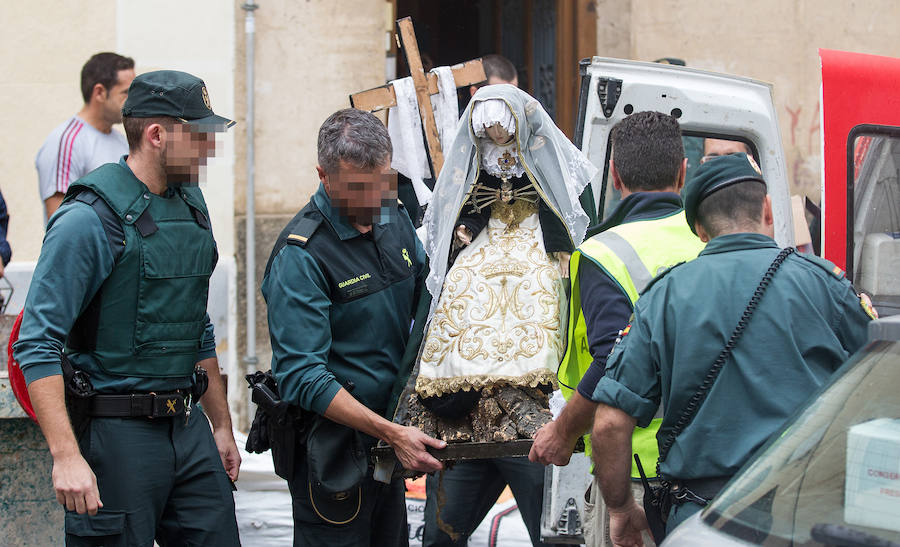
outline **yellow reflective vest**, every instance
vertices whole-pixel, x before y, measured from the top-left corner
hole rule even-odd
[[[633,221],[615,226],[586,240],[571,256],[570,265],[571,292],[567,333],[567,349],[560,366],[558,377],[563,395],[567,401],[594,359],[590,352],[584,315],[582,311],[578,273],[580,261],[585,258],[593,262],[618,284],[633,306],[640,293],[656,275],[676,264],[695,258],[704,247],[704,243],[692,233],[686,222],[684,210],[658,219]],[[662,419],[658,415],[647,428],[636,428],[632,440],[632,451],[640,455],[647,476],[655,476],[655,463],[659,456],[656,435]],[[590,456],[590,437],[585,435],[585,451]],[[639,478],[636,465],[632,462],[632,478]]]

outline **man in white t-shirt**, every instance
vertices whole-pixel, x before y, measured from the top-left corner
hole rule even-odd
[[[44,202],[46,219],[50,218],[61,202],[70,183],[105,163],[117,162],[121,156],[128,153],[127,141],[122,133],[112,130],[112,126],[122,122],[121,110],[127,96],[129,87],[135,76],[133,59],[109,52],[104,52],[93,55],[83,67],[81,73],[81,91],[85,102],[82,109],[51,132],[38,152],[35,163],[38,172],[40,197]]]

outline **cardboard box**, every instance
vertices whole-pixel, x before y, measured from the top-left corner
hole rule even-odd
[[[900,531],[900,419],[881,418],[852,426],[848,431],[845,485],[844,519],[848,523],[887,530]]]

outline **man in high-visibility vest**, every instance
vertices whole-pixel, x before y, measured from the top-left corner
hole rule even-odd
[[[570,262],[571,282],[567,351],[560,366],[559,382],[567,403],[561,415],[537,432],[529,458],[545,464],[564,465],[568,463],[578,437],[589,431],[596,406],[590,398],[597,383],[604,374],[607,357],[619,333],[627,324],[640,293],[655,275],[674,265],[695,258],[704,245],[687,226],[679,191],[683,185],[686,167],[679,123],[674,117],[656,112],[639,112],[621,121],[612,130],[612,155],[610,173],[615,189],[621,193],[622,200],[613,212],[573,254]],[[595,502],[596,526],[584,526],[588,545],[612,545],[602,531],[609,520],[595,483],[589,497]],[[648,428],[637,428],[633,440],[634,449],[647,461],[655,461],[658,454],[656,438],[660,420],[654,420]],[[636,495],[640,494],[640,483],[635,481]],[[591,447],[587,438],[584,446]]]

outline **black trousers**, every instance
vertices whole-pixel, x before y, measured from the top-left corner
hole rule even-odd
[[[184,417],[148,419],[142,418],[94,418],[79,440],[82,453],[96,475],[103,508],[94,516],[67,511],[65,516],[66,546],[152,546],[155,540],[162,547],[196,545],[223,547],[240,545],[231,484],[224,469],[207,420],[202,411],[195,405],[187,425]]]

